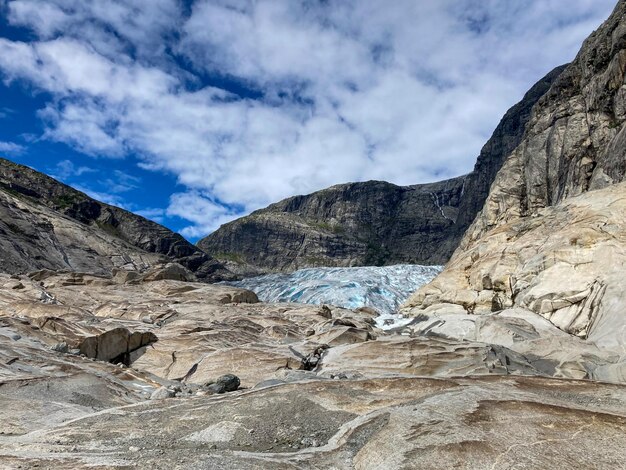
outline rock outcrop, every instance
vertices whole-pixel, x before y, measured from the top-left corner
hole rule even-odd
[[[626,324],[626,316],[621,313],[626,303],[623,274],[626,264],[626,182],[570,198],[552,207],[544,208],[531,217],[523,217],[499,224],[496,228],[488,231],[468,247],[459,250],[442,274],[410,298],[408,304],[418,309],[433,311],[456,305],[467,313],[482,314],[511,307],[521,307],[544,317],[566,332],[584,338],[624,334],[619,327]],[[626,341],[626,336],[616,336],[613,341],[616,345]]]
[[[198,246],[224,263],[232,270],[246,275],[274,271],[292,271],[305,267],[387,265],[406,263],[428,265],[445,264],[486,199],[491,184],[506,157],[521,141],[532,107],[547,90],[563,70],[563,66],[555,69],[531,88],[519,103],[507,112],[482,150],[473,171],[468,175],[436,183],[401,187],[388,183],[376,181],[338,185],[309,195],[289,198],[225,225],[199,242]]]
[[[588,38],[574,62],[566,68],[535,106],[522,142],[510,155],[497,175],[484,207],[466,234],[445,270],[433,282],[419,290],[407,303],[404,313],[424,319],[448,313],[482,314],[514,307],[542,316],[560,329],[623,357],[626,338],[626,282],[624,277],[626,258],[626,182],[626,139],[626,2],[620,1],[610,19]],[[621,376],[626,376],[622,365]]]
[[[158,224],[119,208],[99,202],[76,190],[30,168],[0,158],[0,258],[3,272],[24,273],[40,269],[62,270],[97,273],[111,273],[112,269],[142,270],[158,262],[175,261],[192,271],[198,279],[212,281],[233,277],[230,273],[218,262],[177,234]]]

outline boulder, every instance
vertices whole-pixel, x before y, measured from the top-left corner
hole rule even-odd
[[[222,394],[228,392],[236,391],[240,385],[240,379],[236,376],[232,374],[227,374],[220,377],[214,382],[205,384],[205,388],[209,391],[216,394]]]
[[[178,263],[168,263],[163,266],[158,266],[152,269],[145,274],[144,274],[142,278],[144,282],[147,282],[163,280],[186,281],[196,281],[196,278],[190,270]]]
[[[161,387],[157,389],[150,395],[150,400],[159,400],[171,398],[175,396],[176,392],[166,387]]]

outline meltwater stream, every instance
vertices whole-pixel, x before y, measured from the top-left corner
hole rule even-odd
[[[371,307],[382,313],[376,320],[379,327],[397,326],[399,318],[396,312],[398,308],[415,290],[429,282],[443,270],[441,266],[397,265],[380,267],[324,268],[307,268],[287,274],[271,274],[246,279],[228,284],[254,291],[262,302],[292,302],[312,304],[328,304],[352,309],[365,306]]]

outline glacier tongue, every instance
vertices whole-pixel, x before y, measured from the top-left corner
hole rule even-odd
[[[395,313],[400,305],[407,299],[410,294],[423,285],[431,281],[442,270],[441,266],[397,265],[380,267],[326,268],[307,268],[287,274],[271,274],[246,279],[228,284],[254,291],[262,302],[292,302],[312,304],[329,304],[352,309],[365,306],[372,307],[382,314],[376,320],[380,327],[397,326],[399,318]],[[384,325],[392,321],[396,325]]]

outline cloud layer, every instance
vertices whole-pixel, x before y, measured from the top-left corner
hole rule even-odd
[[[16,155],[21,153],[24,151],[24,147],[22,145],[12,142],[0,141],[0,154],[4,153],[8,155]]]
[[[445,178],[470,171],[477,153],[504,112],[538,79],[552,68],[573,58],[583,39],[609,15],[615,0],[530,0],[515,2],[488,0],[397,1],[200,0],[188,5],[175,0],[142,1],[18,0],[5,2],[3,10],[12,26],[30,29],[34,36],[29,42],[0,37],[0,70],[5,81],[24,81],[52,96],[39,114],[46,126],[44,138],[65,143],[92,157],[134,158],[142,168],[173,173],[184,190],[171,196],[170,206],[162,211],[150,209],[152,217],[182,217],[191,223],[182,233],[193,238],[206,234],[232,218],[290,195],[306,193],[340,182],[374,179],[410,184]]]

